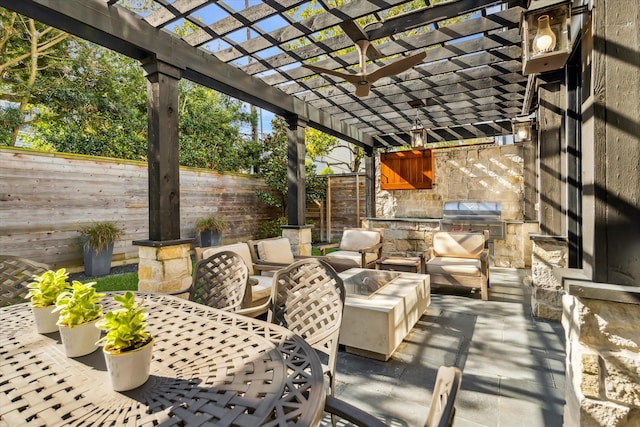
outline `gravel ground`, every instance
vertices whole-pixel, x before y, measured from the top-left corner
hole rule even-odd
[[[129,273],[138,271],[138,263],[120,266],[112,267],[109,275],[115,275]],[[99,277],[93,276],[86,276],[83,271],[78,273],[74,273],[69,275],[69,280],[71,281],[75,280],[79,281],[84,282],[98,278]],[[100,277],[105,277],[104,275]]]

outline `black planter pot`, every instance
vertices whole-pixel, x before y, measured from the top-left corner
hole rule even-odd
[[[201,247],[218,246],[221,244],[221,237],[222,233],[220,232],[209,231],[200,232]]]
[[[96,253],[93,249],[83,242],[83,255],[85,274],[88,276],[104,276],[109,274],[111,269],[111,263],[114,244],[112,241],[105,249]]]

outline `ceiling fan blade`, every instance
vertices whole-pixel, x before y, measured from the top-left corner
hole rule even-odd
[[[365,40],[369,41],[366,33],[361,29],[355,21],[342,21],[339,25],[345,33],[356,45],[358,41]],[[365,53],[368,58],[372,60],[380,59],[382,55],[372,43],[368,45]]]
[[[426,58],[426,52],[423,51],[418,53],[401,59],[397,61],[379,68],[366,76],[366,80],[372,83],[383,77],[393,76],[405,71],[418,64]]]
[[[302,64],[301,66],[309,69],[318,73],[322,73],[327,74],[334,76],[339,77],[355,85],[360,81],[364,80],[362,76],[358,74],[353,74],[345,73],[333,70],[306,64]]]
[[[346,35],[355,43],[360,40],[368,40],[367,36],[364,32],[355,21],[351,20],[352,21],[340,21],[339,25]]]

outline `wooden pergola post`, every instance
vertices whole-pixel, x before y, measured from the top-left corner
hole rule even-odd
[[[311,255],[311,226],[306,225],[305,157],[305,128],[307,124],[296,115],[286,117],[288,128],[287,134],[288,144],[287,179],[288,183],[288,225],[283,227],[282,235],[290,240],[294,254],[306,256]]]
[[[148,135],[149,206],[149,240],[154,241],[160,241],[180,239],[180,200],[179,167],[178,112],[178,84],[181,74],[179,69],[155,59],[143,64],[147,85]]]
[[[375,196],[376,192],[376,168],[375,161],[377,154],[377,150],[371,147],[365,147],[365,199],[366,203],[365,210],[365,214],[366,218],[372,218],[376,217],[376,200]]]
[[[288,160],[287,169],[288,191],[288,224],[291,226],[300,226],[305,225],[306,209],[305,174],[305,131],[306,123],[297,116],[291,116],[286,118],[288,126],[287,136],[288,140]]]
[[[180,199],[178,121],[178,83],[181,76],[181,69],[155,59],[142,63],[147,81],[148,141],[149,222],[149,240],[133,242],[139,247],[139,289],[144,291],[161,292],[173,291],[185,288],[191,281],[192,266],[190,256],[191,239],[180,239]]]

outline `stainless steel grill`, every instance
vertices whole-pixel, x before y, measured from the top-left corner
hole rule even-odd
[[[455,202],[445,202],[443,210],[443,216],[440,226],[441,230],[448,231],[478,231],[489,230],[490,235],[488,239],[492,240],[505,238],[505,224],[501,219],[501,203],[497,202],[473,201],[459,201]]]

